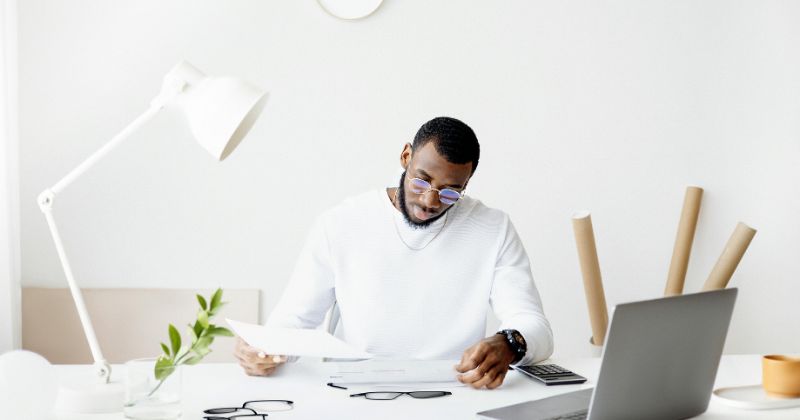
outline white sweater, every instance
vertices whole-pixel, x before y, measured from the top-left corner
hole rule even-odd
[[[485,337],[487,311],[492,307],[503,328],[518,329],[528,343],[528,353],[518,364],[528,364],[548,358],[553,350],[552,330],[543,312],[540,298],[532,278],[528,257],[508,216],[501,211],[487,207],[478,200],[465,196],[441,218],[425,229],[414,229],[407,225],[402,215],[392,204],[384,189],[356,196],[323,213],[313,226],[284,294],[267,321],[269,325],[299,328],[314,328],[320,325],[335,300],[342,316],[335,334],[355,347],[382,357],[409,359],[460,359],[466,349]],[[419,248],[431,241],[423,250],[410,250],[398,236],[398,232],[410,247]]]

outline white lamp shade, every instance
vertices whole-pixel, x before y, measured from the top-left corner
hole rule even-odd
[[[181,94],[176,102],[186,115],[192,132],[197,141],[217,160],[224,160],[239,144],[247,134],[259,116],[267,100],[267,94],[254,86],[234,78],[220,77],[218,78],[207,78],[189,88]]]

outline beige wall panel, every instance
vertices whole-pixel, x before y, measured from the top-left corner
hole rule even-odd
[[[167,329],[169,322],[177,326],[183,339],[187,340],[186,325],[194,320],[199,306],[194,295],[198,292],[207,298],[214,290],[150,289],[82,289],[87,308],[104,355],[110,363],[120,363],[136,358],[157,356],[161,352],[159,342],[169,343]],[[69,364],[92,363],[91,354],[72,299],[68,289],[41,288],[25,287],[22,294],[22,348],[41,354],[52,363]],[[255,289],[224,290],[223,301],[228,302],[212,322],[224,326],[225,317],[256,323],[259,318],[259,291]],[[232,352],[234,339],[220,336],[212,346],[212,352],[203,360],[207,362],[234,362]]]

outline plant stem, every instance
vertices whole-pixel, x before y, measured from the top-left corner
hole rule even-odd
[[[174,371],[159,381],[159,383],[148,393],[147,397],[150,397],[158,390]],[[175,362],[173,365],[176,370],[180,366],[184,359],[192,353],[194,347],[193,347],[179,358]]]
[[[161,386],[166,380],[169,376],[168,376],[161,380],[160,380],[158,384],[150,391],[147,395],[148,398],[152,396]]]
[[[181,364],[188,355],[193,351],[193,346],[192,348],[179,358],[178,359],[174,364],[176,367]]]

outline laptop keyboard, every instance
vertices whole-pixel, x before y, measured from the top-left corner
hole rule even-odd
[[[587,419],[588,410],[582,410],[562,415],[555,417],[548,418],[547,420],[583,420]]]

